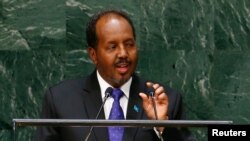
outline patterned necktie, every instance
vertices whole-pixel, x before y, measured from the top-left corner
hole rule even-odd
[[[124,94],[120,89],[114,89],[111,96],[112,96],[114,100],[109,117],[109,119],[113,120],[117,120],[124,119],[124,115],[119,101],[120,99]],[[121,127],[116,126],[112,127],[108,127],[109,135],[109,137],[110,141],[122,141],[123,134],[124,130],[124,127]]]

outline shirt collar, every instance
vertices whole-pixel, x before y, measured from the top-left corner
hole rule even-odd
[[[113,86],[112,86],[103,79],[99,73],[97,69],[97,77],[101,90],[102,100],[105,96],[105,92],[108,87],[112,87],[113,89]],[[132,81],[132,77],[130,77],[128,81],[119,88],[124,92],[124,93],[127,98],[129,98],[129,92]]]

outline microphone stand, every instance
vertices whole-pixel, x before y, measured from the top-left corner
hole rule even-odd
[[[155,117],[156,120],[158,120],[158,116],[156,106],[154,93],[154,89],[152,88],[149,89],[149,94],[151,97],[153,105]],[[158,133],[158,137],[159,137],[161,141],[165,141],[164,140],[159,130],[156,128],[156,130]]]
[[[99,119],[98,118],[103,107],[106,102],[106,101],[110,95],[110,93],[111,93],[113,89],[110,87],[106,89],[104,100],[99,110],[95,119]],[[87,136],[85,137],[84,141],[88,141],[89,138],[92,132],[94,126],[91,126],[91,127],[88,132]]]

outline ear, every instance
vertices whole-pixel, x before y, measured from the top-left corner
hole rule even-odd
[[[89,56],[94,64],[96,65],[97,63],[97,59],[96,50],[92,47],[88,47],[88,52]]]

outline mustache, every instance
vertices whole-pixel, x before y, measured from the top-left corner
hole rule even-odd
[[[127,58],[121,58],[123,59],[119,59],[115,61],[115,65],[129,64],[132,62]]]

